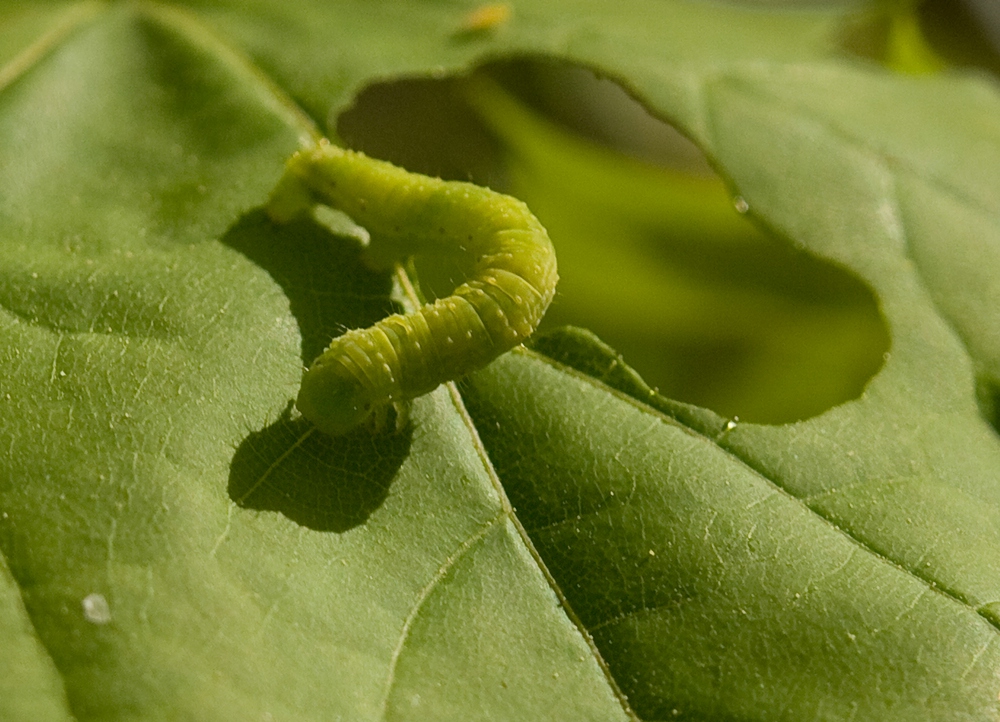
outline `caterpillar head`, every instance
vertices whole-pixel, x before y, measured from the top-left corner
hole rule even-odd
[[[296,406],[305,418],[314,423],[320,431],[332,436],[341,435],[358,426],[370,416],[374,405],[370,394],[347,369],[337,362],[325,364],[317,362],[304,374]]]

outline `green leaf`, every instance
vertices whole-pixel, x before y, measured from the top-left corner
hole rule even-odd
[[[508,21],[478,34],[459,31],[474,3],[356,2],[257,2],[1,5],[0,14],[0,399],[0,717],[15,719],[500,719],[997,720],[1000,688],[1000,443],[980,408],[999,387],[1000,99],[994,80],[967,71],[908,78],[845,55],[839,39],[852,10],[779,11],[694,2],[517,2]],[[378,79],[466,72],[489,59],[542,54],[587,65],[615,78],[701,145],[760,223],[821,260],[854,273],[875,295],[891,337],[890,354],[860,396],[795,424],[741,424],[658,396],[614,352],[583,332],[568,331],[503,357],[488,368],[416,401],[401,430],[324,438],[290,412],[302,369],[342,327],[367,324],[405,300],[393,278],[364,268],[356,241],[311,220],[276,228],[260,211],[292,150],[331,123],[364,85]]]

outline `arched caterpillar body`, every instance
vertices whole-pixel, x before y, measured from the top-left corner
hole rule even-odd
[[[269,202],[268,213],[275,222],[285,222],[319,202],[344,212],[371,233],[368,253],[374,261],[386,264],[428,251],[457,253],[468,270],[468,279],[448,295],[411,313],[391,315],[369,328],[352,330],[335,339],[304,374],[296,405],[302,414],[326,434],[339,435],[362,423],[379,406],[415,398],[450,380],[482,367],[532,334],[552,299],[558,278],[554,249],[544,228],[520,200],[469,183],[445,181],[409,172],[395,166],[324,142],[293,155]]]

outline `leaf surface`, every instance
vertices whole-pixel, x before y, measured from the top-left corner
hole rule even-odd
[[[695,2],[517,3],[509,20],[482,34],[459,32],[470,4],[397,2],[277,3],[3,5],[0,81],[0,449],[0,638],[5,649],[0,717],[42,719],[580,719],[995,720],[999,718],[1000,444],[978,403],[998,384],[1000,104],[995,81],[964,72],[910,79],[844,56],[838,44],[846,9],[781,12]],[[489,59],[531,54],[567,59],[608,73],[700,144],[760,222],[797,246],[856,275],[873,290],[891,336],[891,353],[860,397],[793,425],[732,424],[709,412],[659,398],[593,337],[571,331],[506,355],[486,369],[417,401],[402,432],[326,439],[289,413],[302,369],[342,327],[367,324],[403,302],[391,278],[363,267],[356,244],[311,221],[276,228],[260,212],[289,152],[333,120],[362,86],[379,78],[464,72]],[[94,594],[107,603],[110,619],[93,614]]]

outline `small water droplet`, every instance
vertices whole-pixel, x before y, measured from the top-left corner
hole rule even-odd
[[[738,213],[743,214],[747,213],[749,210],[749,205],[747,201],[741,196],[736,196],[733,200],[734,207]]]
[[[85,619],[89,622],[101,625],[106,624],[111,621],[111,616],[109,604],[104,596],[98,593],[93,593],[86,596],[82,601],[82,606]]]

